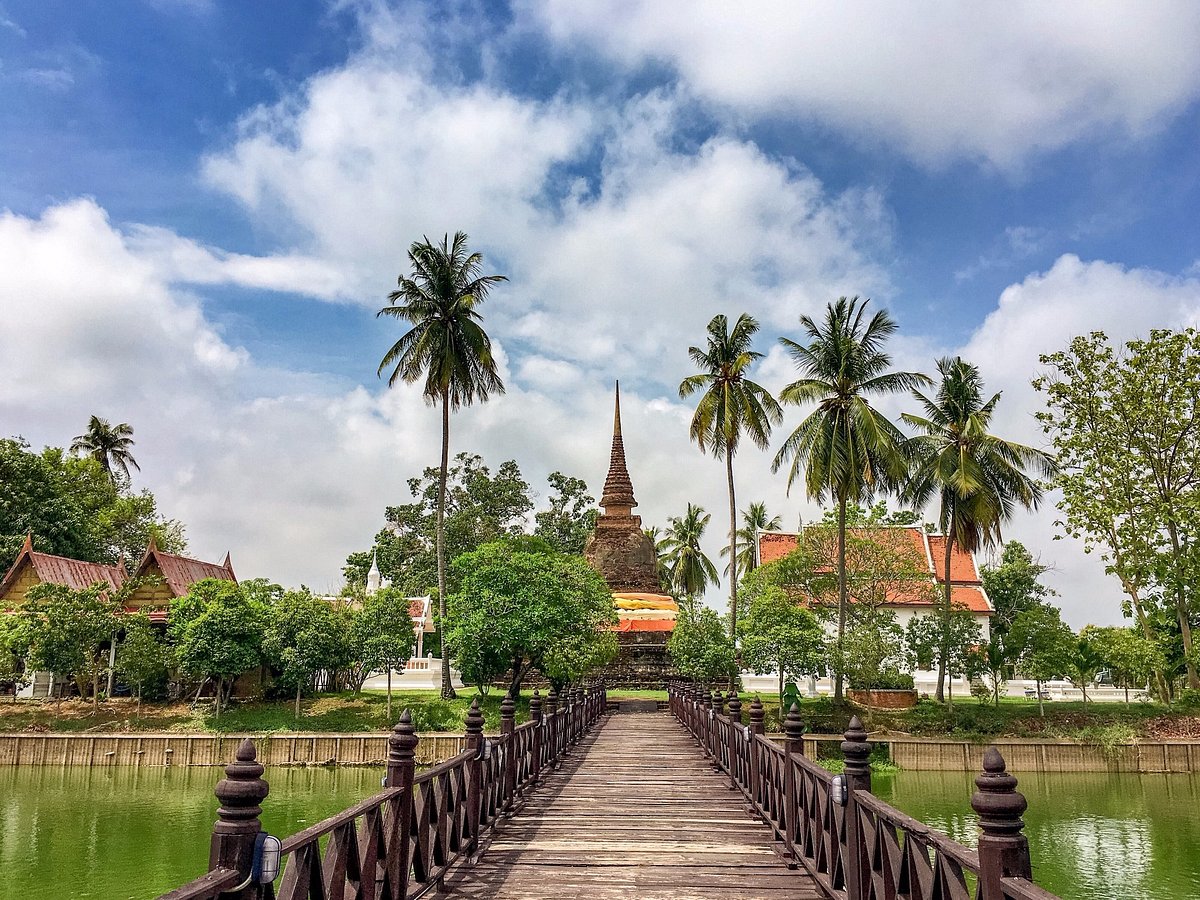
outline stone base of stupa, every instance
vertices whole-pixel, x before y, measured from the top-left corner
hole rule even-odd
[[[598,677],[603,678],[607,689],[644,690],[665,690],[670,679],[680,677],[670,660],[666,647],[670,631],[631,631],[618,633],[618,655],[615,661],[594,673]]]

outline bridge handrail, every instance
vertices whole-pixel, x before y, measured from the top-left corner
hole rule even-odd
[[[852,900],[907,898],[925,900],[942,897],[981,900],[1056,900],[1055,896],[1032,883],[1028,843],[1022,832],[1026,802],[994,746],[984,754],[984,771],[976,780],[978,791],[970,798],[982,831],[976,851],[894,808],[871,793],[870,744],[857,716],[852,718],[841,746],[846,767],[839,779],[803,754],[803,725],[798,706],[793,705],[786,718],[782,745],[764,736],[764,710],[757,696],[749,709],[749,724],[742,724],[742,702],[734,690],[727,698],[692,685],[676,684],[669,688],[669,706],[678,721],[693,735],[716,770],[729,775],[731,786],[743,795],[752,809],[774,832],[785,853],[811,875],[829,898]],[[835,798],[839,786],[844,786],[845,797]]]
[[[416,733],[407,709],[391,733],[384,790],[281,841],[279,886],[250,884],[262,802],[269,790],[252,741],[244,741],[215,792],[221,803],[213,833],[209,873],[162,896],[158,900],[303,900],[346,895],[371,900],[412,900],[440,886],[449,870],[465,858],[477,858],[492,827],[534,788],[547,767],[555,767],[605,712],[607,701],[603,686],[568,688],[561,697],[553,689],[544,703],[536,690],[530,705],[530,721],[515,727],[515,702],[507,696],[501,705],[501,735],[484,737],[483,718],[476,699],[466,717],[466,750],[419,774],[415,772]]]

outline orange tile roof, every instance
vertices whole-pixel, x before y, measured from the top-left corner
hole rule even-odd
[[[917,567],[927,572],[931,583],[941,585],[945,583],[944,572],[945,537],[940,535],[927,535],[917,527],[854,528],[847,531],[857,537],[883,539],[885,535],[890,540],[901,533]],[[952,584],[952,602],[983,614],[992,614],[993,609],[985,593],[974,557],[957,546],[952,546],[950,571]],[[759,536],[759,557],[761,565],[777,561],[796,549],[799,539],[797,533],[761,532]],[[927,589],[917,584],[899,584],[893,588],[888,598],[888,606],[930,606],[937,602]]]

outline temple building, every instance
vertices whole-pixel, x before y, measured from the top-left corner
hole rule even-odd
[[[652,540],[642,529],[640,516],[632,514],[637,504],[626,462],[622,432],[618,383],[615,400],[613,435],[609,468],[600,502],[602,511],[584,549],[585,558],[604,578],[612,592],[618,615],[619,658],[604,674],[610,683],[626,686],[661,687],[669,671],[670,664],[666,654],[666,644],[678,614],[678,605],[664,590],[659,576],[656,551]]]

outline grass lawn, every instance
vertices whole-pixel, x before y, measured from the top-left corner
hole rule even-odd
[[[122,698],[101,702],[99,712],[93,716],[91,701],[70,700],[59,702],[28,701],[0,702],[0,733],[29,732],[120,733],[130,732],[253,733],[296,731],[353,733],[383,731],[391,727],[405,708],[410,709],[417,731],[461,732],[474,692],[468,687],[453,701],[442,701],[437,691],[393,691],[392,722],[386,718],[386,692],[365,691],[356,699],[352,693],[321,695],[301,701],[302,718],[295,719],[292,701],[236,701],[217,719],[211,715],[211,704],[206,701],[193,708],[187,703],[143,703],[141,717],[136,716],[136,702]],[[499,730],[501,693],[494,690],[480,701],[487,731]],[[529,691],[521,695],[516,712],[517,724],[528,720]]]

